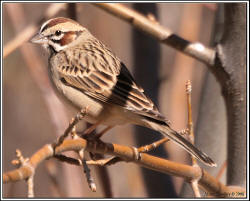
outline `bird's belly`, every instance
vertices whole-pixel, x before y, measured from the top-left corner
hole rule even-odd
[[[86,108],[87,110],[87,115],[85,115],[84,119],[90,123],[95,123],[98,121],[99,117],[102,112],[102,107],[100,103],[94,101],[82,92],[69,86],[65,85],[61,83],[55,83],[59,95],[61,99],[63,99],[66,104],[71,104],[69,105],[73,106],[79,111]]]
[[[112,126],[117,125],[121,125],[127,123],[126,113],[127,113],[122,107],[116,106],[112,106],[109,104],[98,101],[91,98],[85,94],[81,91],[73,88],[62,83],[60,80],[52,78],[52,82],[54,86],[56,92],[58,96],[62,99],[64,103],[71,105],[79,111],[82,109],[87,108],[87,113],[83,119],[92,124],[99,122],[104,125]]]

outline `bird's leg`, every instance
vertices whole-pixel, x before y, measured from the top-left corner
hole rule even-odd
[[[95,133],[95,137],[99,139],[101,137],[108,131],[114,127],[115,126],[108,126],[100,132],[96,134]]]
[[[82,137],[83,138],[87,140],[89,140],[94,141],[98,143],[102,143],[101,139],[100,141],[101,136],[102,136],[108,131],[112,128],[114,127],[112,126],[108,126],[101,131],[102,132],[97,133],[93,132],[92,128],[93,128],[94,124],[93,126],[91,126],[89,130],[87,130],[92,132],[89,134],[83,134]],[[98,160],[103,158],[105,157],[101,154],[100,154],[89,152],[90,156],[91,159],[94,160]],[[96,129],[96,126],[95,127]]]
[[[88,135],[92,133],[97,127],[97,126],[101,124],[101,121],[100,121],[96,123],[87,128],[83,133],[83,135]]]
[[[112,126],[108,126],[102,130],[102,131],[98,133],[94,133],[93,131],[103,122],[101,121],[99,121],[97,122],[86,129],[83,133],[82,137],[87,139],[91,138],[98,139],[108,131],[112,128],[114,127]]]
[[[84,132],[82,136],[83,138],[88,139],[98,139],[102,136],[108,131],[114,127],[112,126],[108,126],[101,131],[102,132],[96,133],[93,132],[95,128],[97,128],[98,125],[100,125],[100,122],[97,123],[91,126],[87,129]]]

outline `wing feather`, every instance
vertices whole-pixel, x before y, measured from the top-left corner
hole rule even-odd
[[[144,94],[144,90],[138,85],[135,82],[132,76],[124,64],[120,62],[118,58],[108,58],[111,57],[116,57],[111,54],[107,54],[107,58],[103,59],[103,55],[98,56],[98,54],[93,56],[93,51],[91,51],[91,54],[86,54],[76,61],[73,57],[68,59],[72,63],[66,66],[64,65],[58,65],[58,71],[61,77],[65,80],[68,85],[81,91],[91,97],[99,101],[110,104],[115,104],[123,107],[128,110],[135,112],[139,115],[144,116],[162,121],[166,121],[164,117],[160,114],[158,110],[151,100]],[[109,65],[109,68],[105,68],[104,69],[105,65]],[[65,57],[65,54],[60,55]],[[99,69],[99,65],[101,65]]]

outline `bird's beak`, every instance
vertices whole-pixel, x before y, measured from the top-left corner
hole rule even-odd
[[[48,41],[47,37],[43,36],[42,35],[38,33],[39,34],[37,34],[30,39],[29,42],[34,43],[40,44],[44,44],[48,43]]]

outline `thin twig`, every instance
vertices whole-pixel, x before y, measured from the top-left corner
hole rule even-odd
[[[194,131],[193,127],[192,112],[191,99],[191,95],[192,87],[191,82],[189,79],[186,83],[186,91],[187,97],[188,115],[188,123],[189,137],[192,144],[194,144]],[[191,186],[193,190],[195,197],[201,197],[198,185],[198,180],[201,178],[196,178],[192,180],[191,181]],[[197,163],[197,162],[196,158],[192,155],[191,154],[192,162],[192,166],[195,167],[199,167]]]
[[[18,148],[16,151],[16,155],[17,159],[12,161],[12,164],[17,165],[20,167],[28,166],[31,171],[31,173],[29,177],[27,179],[28,193],[27,193],[29,198],[35,197],[34,196],[34,175],[35,169],[31,166],[29,162],[29,158],[24,158],[21,151]]]
[[[13,160],[12,163],[14,165],[16,165],[20,167],[21,166],[25,164],[25,161],[26,163],[29,159],[28,158],[24,158],[21,151],[22,150],[16,149],[16,155],[17,159]]]
[[[217,180],[220,180],[227,167],[227,160],[225,160],[220,169],[216,177]]]
[[[169,141],[169,140],[168,138],[164,138],[162,139],[161,139],[157,141],[152,143],[153,144],[145,145],[143,146],[138,148],[138,152],[141,153],[149,152],[150,151],[156,148],[162,144]]]
[[[192,144],[194,144],[194,131],[193,126],[192,113],[191,96],[192,87],[191,82],[189,79],[186,83],[186,91],[187,99],[188,115],[188,124],[189,138]],[[192,165],[197,164],[197,162],[196,158],[192,155],[191,154],[192,161]]]
[[[201,196],[198,185],[198,183],[197,178],[195,181],[194,179],[191,183],[191,186],[193,190],[194,194],[196,198],[200,198]]]
[[[175,34],[170,30],[156,22],[156,20],[152,20],[149,18],[139,13],[134,10],[123,5],[118,3],[95,3],[96,6],[101,8],[112,14],[133,25],[133,26],[155,38],[164,44],[166,44],[204,63],[210,65],[214,65],[215,55],[215,50],[208,47],[198,42],[191,42],[184,39],[180,37]]]
[[[55,144],[54,147],[55,145],[55,147],[60,145],[63,141],[71,132],[74,127],[79,121],[83,119],[83,117],[87,114],[88,110],[88,107],[87,107],[83,109],[78,113],[76,115],[71,121],[69,124],[69,125],[65,131],[63,135],[60,136],[58,140]]]
[[[27,42],[32,36],[33,34],[34,36],[35,31],[37,31],[38,26],[37,26],[34,24],[27,26],[23,31],[22,31],[14,38],[5,45],[3,49],[3,58],[7,57],[10,54],[15,50],[20,47],[23,43]]]
[[[29,198],[33,198],[34,196],[34,175],[32,175],[27,179],[28,189],[28,196]]]

